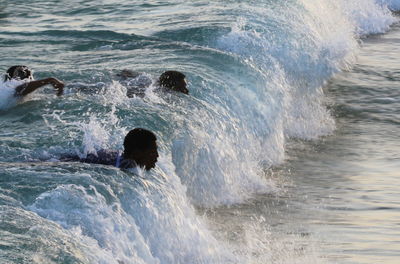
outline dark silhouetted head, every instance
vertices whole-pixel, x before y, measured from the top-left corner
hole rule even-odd
[[[21,65],[17,65],[9,68],[6,73],[4,82],[9,80],[14,79],[20,80],[29,79],[33,80],[33,78],[32,71],[26,66]]]
[[[165,71],[159,78],[159,83],[161,87],[175,91],[181,92],[185,94],[189,94],[189,90],[186,88],[187,84],[185,78],[186,77],[183,73],[176,71]]]
[[[156,163],[159,156],[158,154],[156,141],[157,139],[155,135],[151,131],[141,128],[136,128],[128,132],[124,140],[124,153],[123,155],[124,159],[131,159],[135,161],[138,166],[143,167],[147,170],[154,168]]]

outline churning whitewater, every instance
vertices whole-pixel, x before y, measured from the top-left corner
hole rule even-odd
[[[332,134],[336,127],[334,118],[328,107],[323,88],[330,77],[354,64],[363,37],[388,31],[399,19],[391,12],[400,9],[400,0],[342,0],[326,1],[304,0],[276,1],[177,1],[90,1],[32,1],[21,8],[19,1],[0,3],[1,68],[4,73],[11,65],[25,64],[33,69],[37,79],[55,75],[66,83],[65,94],[58,99],[49,88],[37,91],[21,101],[16,100],[4,81],[0,86],[0,263],[102,263],[106,264],[151,263],[320,263],[324,261],[310,253],[307,259],[297,259],[293,249],[283,260],[273,259],[269,253],[271,242],[263,240],[261,235],[269,232],[263,219],[254,218],[242,225],[246,235],[235,237],[234,226],[217,226],[205,213],[208,209],[240,205],[260,195],[281,193],[281,189],[270,169],[284,163],[288,139],[311,140]],[[156,168],[150,171],[140,171],[138,177],[111,167],[58,161],[64,153],[76,153],[83,156],[103,148],[121,150],[124,135],[134,127],[143,127],[157,134],[160,157]],[[156,93],[156,78],[165,70],[183,71],[189,82],[190,95]],[[115,79],[116,72],[128,68],[141,73],[134,81],[151,83],[144,97],[126,98],[126,87]]]

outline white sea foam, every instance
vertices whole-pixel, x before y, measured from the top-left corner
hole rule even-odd
[[[112,105],[120,107],[141,107],[162,115],[169,124],[176,124],[176,134],[164,136],[172,141],[160,141],[169,145],[177,172],[187,190],[188,197],[195,203],[204,206],[210,206],[240,202],[259,192],[271,192],[276,190],[274,184],[263,177],[263,168],[278,164],[284,160],[285,139],[289,137],[312,139],[332,133],[335,128],[335,122],[327,108],[322,88],[327,79],[337,72],[350,66],[354,62],[359,46],[359,37],[369,33],[384,32],[396,20],[386,7],[376,4],[373,0],[348,2],[342,0],[327,2],[301,0],[296,5],[288,6],[279,11],[268,6],[254,7],[245,5],[242,17],[232,25],[231,32],[219,38],[214,46],[232,57],[238,56],[241,65],[237,72],[245,72],[232,79],[231,71],[228,76],[217,76],[227,81],[223,83],[212,82],[204,83],[202,88],[214,92],[213,97],[208,102],[188,98],[172,104],[164,100],[151,89],[147,89],[145,99],[136,98],[130,99],[126,98],[126,88],[118,82],[113,82],[106,90],[105,94],[98,95],[104,105]],[[82,127],[85,133],[84,148],[92,150],[106,145],[113,137],[106,135],[110,127],[97,118],[98,125],[90,120],[88,128]],[[127,131],[114,124],[111,131]],[[160,128],[155,124],[154,129]]]
[[[387,8],[378,5],[373,1],[346,1],[320,2],[303,0],[298,3],[305,9],[301,13],[298,6],[282,10],[282,13],[266,9],[259,13],[253,11],[250,16],[242,17],[232,28],[231,32],[218,40],[217,46],[222,49],[252,60],[272,77],[276,72],[276,68],[282,68],[284,72],[284,77],[281,82],[272,82],[269,78],[265,80],[269,88],[273,88],[279,94],[283,94],[284,105],[276,112],[264,113],[272,117],[282,112],[285,117],[285,132],[288,137],[314,138],[320,135],[328,134],[335,128],[333,120],[324,106],[324,99],[321,87],[332,74],[350,65],[354,62],[358,46],[358,36],[387,31],[390,25],[397,21]],[[256,18],[266,26],[261,28],[251,21]],[[280,28],[267,27],[271,25],[280,24]]]
[[[150,173],[144,172],[136,176],[120,173],[108,178],[105,183],[99,182],[91,178],[87,178],[88,183],[85,187],[73,184],[61,185],[53,190],[41,194],[29,208],[43,217],[59,224],[82,241],[92,240],[96,242],[89,250],[88,255],[93,255],[95,251],[100,251],[99,256],[107,255],[107,259],[116,259],[114,263],[121,261],[126,264],[131,263],[220,263],[236,263],[235,258],[224,246],[213,237],[203,221],[196,214],[193,207],[187,203],[184,186],[180,184],[179,178],[174,175],[174,168],[164,160],[160,160],[160,165]]]
[[[231,32],[217,39],[216,47],[233,55],[239,55],[247,69],[261,73],[262,81],[253,80],[247,77],[237,76],[234,83],[227,81],[226,88],[223,83],[213,90],[223,103],[217,101],[220,105],[203,104],[199,107],[189,106],[186,114],[196,121],[185,122],[187,132],[177,137],[173,144],[172,151],[178,174],[188,189],[188,195],[197,204],[207,205],[233,203],[244,200],[256,192],[268,192],[274,190],[274,185],[263,179],[261,171],[262,166],[280,163],[284,159],[285,137],[312,139],[332,133],[335,128],[335,122],[327,108],[322,88],[325,82],[335,73],[350,66],[354,63],[359,46],[359,38],[363,35],[386,31],[396,20],[386,7],[378,5],[373,1],[347,1],[321,2],[302,0],[296,6],[284,8],[281,12],[274,9],[246,6],[251,12],[243,12],[243,16],[232,27]]]
[[[6,109],[12,107],[16,105],[20,99],[19,98],[14,96],[15,92],[15,88],[25,83],[25,81],[12,79],[8,81],[4,81],[4,76],[0,76],[1,80],[0,81],[0,110]]]
[[[149,90],[146,100],[126,98],[126,89],[119,83],[113,82],[104,94],[94,96],[105,107],[112,107],[108,115],[92,113],[86,122],[70,123],[83,133],[83,154],[105,148],[120,145],[127,129],[120,124],[116,114],[117,108],[132,107],[154,111],[143,116],[147,124],[157,131],[166,130],[159,138],[161,157],[156,169],[134,177],[116,170],[108,176],[91,174],[83,184],[63,184],[40,195],[29,208],[41,216],[62,226],[68,234],[72,234],[89,247],[87,256],[98,256],[93,263],[201,263],[244,263],[243,259],[234,256],[230,247],[216,240],[201,217],[197,215],[190,202],[206,207],[243,202],[258,192],[270,192],[276,190],[273,183],[264,178],[263,170],[284,160],[286,137],[310,139],[331,133],[335,127],[334,121],[325,105],[322,87],[325,81],[336,72],[351,65],[355,59],[361,35],[385,31],[395,20],[385,7],[368,0],[347,2],[339,0],[330,2],[303,0],[293,7],[289,7],[281,12],[265,7],[252,9],[233,25],[231,32],[219,38],[214,46],[240,65],[227,75],[218,72],[217,81],[201,82],[205,91],[210,91],[209,101],[190,97],[171,103]],[[270,247],[267,229],[261,228],[265,222],[243,224],[245,249],[236,249],[248,263],[264,263],[271,260],[270,248],[280,250],[284,263],[311,262],[315,258],[298,260],[298,255],[285,252],[289,246],[280,244]]]

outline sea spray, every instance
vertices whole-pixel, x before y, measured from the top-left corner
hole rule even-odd
[[[266,8],[265,14],[254,12],[250,14],[245,13],[233,26],[231,32],[218,40],[217,47],[238,54],[245,59],[249,59],[256,62],[263,72],[281,74],[276,69],[283,68],[285,81],[272,86],[275,83],[266,78],[265,83],[284,98],[281,111],[285,117],[285,134],[290,137],[312,138],[331,133],[335,126],[329,112],[325,109],[323,93],[321,88],[325,81],[334,73],[351,65],[354,61],[358,46],[357,38],[361,35],[386,31],[396,20],[387,9],[378,6],[372,1],[354,1],[350,2],[340,1],[325,3],[305,0],[298,3],[273,12]]]
[[[187,203],[185,189],[175,175],[168,159],[161,159],[160,166],[150,172],[139,171],[139,175],[132,175],[124,173],[115,173],[113,177],[105,177],[101,175],[87,177],[81,185],[71,184],[60,185],[56,188],[40,195],[29,208],[43,217],[58,223],[82,241],[93,239],[98,245],[88,250],[93,254],[92,250],[98,250],[110,258],[130,263],[236,263],[237,259],[213,237],[206,227],[204,222],[196,215],[193,207]]]
[[[348,69],[355,60],[361,37],[374,33],[384,32],[396,20],[387,9],[384,1],[350,1],[272,1],[244,3],[203,3],[204,12],[187,2],[178,4],[191,6],[176,14],[176,5],[115,5],[101,7],[90,1],[85,8],[75,7],[62,20],[57,16],[42,19],[42,5],[34,3],[38,15],[28,17],[13,13],[14,27],[5,27],[2,52],[5,64],[11,64],[15,57],[37,63],[42,76],[54,66],[67,81],[76,81],[101,91],[81,91],[71,86],[62,100],[54,100],[38,89],[41,100],[19,105],[2,113],[2,154],[1,201],[7,204],[0,217],[9,216],[0,229],[2,235],[7,233],[7,260],[32,256],[32,262],[124,263],[194,263],[253,263],[280,262],[269,252],[278,252],[288,264],[305,259],[307,263],[316,262],[314,256],[301,249],[302,243],[278,243],[268,236],[268,222],[255,218],[247,222],[242,221],[243,213],[227,213],[237,224],[238,228],[221,224],[229,235],[225,238],[215,235],[202,216],[197,215],[191,203],[204,208],[222,208],[241,204],[250,205],[249,215],[253,215],[252,199],[257,193],[282,192],[263,172],[272,166],[278,165],[285,159],[287,138],[314,139],[331,133],[335,128],[334,121],[326,107],[323,85],[331,76],[342,69]],[[133,127],[143,127],[156,132],[161,158],[155,171],[134,177],[128,173],[102,166],[73,163],[26,163],[38,159],[38,152],[47,151],[45,157],[56,158],[66,152],[78,150],[82,155],[100,148],[121,149],[124,135]],[[189,82],[190,96],[171,93],[159,93],[151,87],[144,98],[126,98],[124,85],[110,75],[111,70],[128,67],[142,71],[155,80],[164,69],[178,69],[185,73]],[[46,6],[46,12],[65,14],[65,3]],[[93,18],[99,9],[108,10],[107,21]],[[20,10],[10,1],[6,10]],[[84,14],[92,8],[100,8],[91,14]],[[123,23],[123,13],[127,14],[128,22]],[[31,25],[35,25],[33,32],[26,32]],[[225,244],[237,242],[237,247]],[[396,5],[397,1],[390,1],[390,6]],[[10,18],[2,16],[1,23]],[[139,32],[152,36],[139,36]],[[109,23],[114,20],[122,23]]]
[[[120,83],[113,81],[105,87],[105,94],[95,94],[101,106],[114,107],[115,118],[122,120],[119,124],[123,129],[109,125],[107,119],[103,120],[104,111],[92,112],[93,116],[115,135],[132,127],[139,126],[160,132],[159,146],[172,153],[173,161],[183,184],[187,186],[188,196],[196,205],[207,206],[237,203],[245,200],[255,193],[271,192],[276,191],[274,184],[263,177],[263,169],[280,163],[284,160],[285,140],[290,137],[312,139],[332,133],[335,127],[334,120],[326,107],[322,87],[327,79],[341,69],[345,69],[354,62],[362,26],[363,32],[369,29],[373,32],[386,29],[394,18],[382,8],[369,1],[369,9],[356,9],[357,5],[343,2],[323,3],[304,0],[277,10],[274,6],[263,5],[257,8],[244,4],[241,17],[233,24],[231,32],[216,39],[213,49],[185,45],[181,47],[193,53],[194,58],[207,62],[210,52],[226,65],[223,69],[212,61],[202,67],[209,72],[218,71],[220,76],[201,76],[192,73],[187,76],[191,82],[189,87],[198,98],[158,93],[150,89],[145,98],[126,99],[124,87]],[[373,11],[376,17],[381,17],[380,23],[364,21],[358,26],[356,17],[367,17]],[[133,111],[135,118],[121,115],[121,111]],[[118,146],[119,142],[115,141],[108,146]]]
[[[359,44],[358,38],[366,34],[386,31],[396,20],[388,10],[372,1],[364,2],[356,1],[349,3],[342,1],[323,3],[305,0],[278,10],[266,7],[256,9],[243,3],[244,10],[253,10],[244,13],[233,26],[231,32],[217,39],[215,47],[231,54],[240,56],[242,65],[227,68],[237,71],[235,83],[225,78],[225,84],[213,83],[215,93],[224,103],[219,106],[205,105],[207,109],[198,109],[196,114],[189,105],[189,116],[201,121],[204,125],[188,125],[183,133],[187,135],[176,140],[172,151],[178,174],[188,188],[189,194],[197,204],[205,204],[234,203],[247,198],[249,193],[273,191],[273,184],[263,184],[260,175],[260,164],[277,164],[282,162],[285,142],[285,137],[312,139],[332,133],[335,128],[335,122],[327,108],[322,88],[324,84],[334,73],[347,68],[354,63]],[[259,76],[252,80],[249,73],[254,70]],[[222,120],[230,120],[222,125],[217,124]],[[214,112],[212,115],[204,112]]]
[[[15,96],[16,91],[15,88],[26,83],[25,81],[21,80],[12,79],[10,80],[4,81],[4,76],[0,74],[0,111],[5,110],[14,106],[22,99],[19,97]]]

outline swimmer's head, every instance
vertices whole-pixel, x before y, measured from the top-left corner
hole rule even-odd
[[[12,79],[21,80],[27,79],[32,80],[33,80],[33,78],[32,71],[26,66],[21,65],[17,65],[9,68],[6,73],[4,81],[8,81]]]
[[[189,94],[189,90],[186,88],[187,84],[185,78],[186,77],[183,73],[176,71],[165,71],[159,78],[159,83],[161,87],[175,91],[181,92],[185,94]]]
[[[156,141],[157,139],[155,135],[151,131],[141,128],[136,128],[128,132],[124,140],[124,150],[123,157],[126,159],[131,159],[135,161],[138,166],[143,167],[147,170],[154,168],[156,163],[159,156],[158,154]]]

